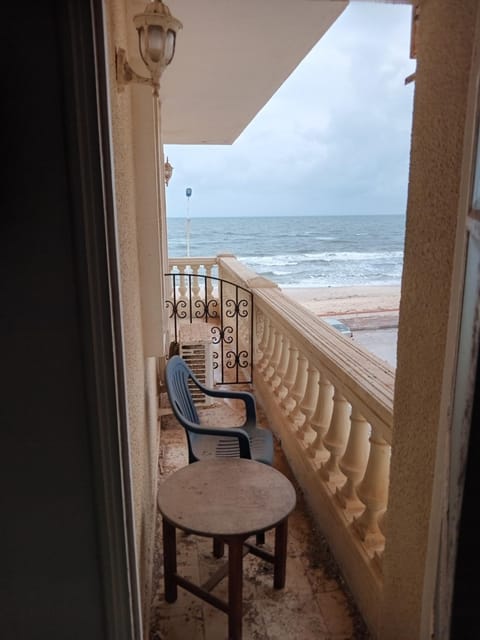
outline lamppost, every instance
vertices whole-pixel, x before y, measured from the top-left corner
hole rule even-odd
[[[190,257],[190,217],[189,208],[190,198],[192,194],[192,188],[188,187],[186,189],[187,202],[187,206],[186,229],[186,253],[187,257]]]

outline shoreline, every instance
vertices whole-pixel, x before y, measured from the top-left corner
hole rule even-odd
[[[400,285],[365,285],[367,286],[325,287],[289,287],[281,288],[282,292],[318,316],[333,316],[346,320],[351,329],[364,329],[387,328],[398,326],[398,315],[400,299]]]

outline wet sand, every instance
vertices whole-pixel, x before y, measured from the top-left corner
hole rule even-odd
[[[398,314],[400,298],[400,286],[367,286],[359,287],[293,288],[283,288],[283,293],[287,295],[320,317],[331,316],[339,318],[353,331],[354,339],[365,348],[387,362],[395,369],[396,363],[396,357]]]
[[[398,314],[400,298],[400,286],[386,286],[330,287],[304,288],[290,288],[286,287],[282,289],[283,293],[300,303],[318,316],[338,316],[342,317],[387,314]]]
[[[373,329],[398,326],[398,310],[400,303],[400,285],[391,285],[389,286],[342,287],[282,288],[283,293],[304,306],[318,316],[334,316],[346,320],[352,329]]]

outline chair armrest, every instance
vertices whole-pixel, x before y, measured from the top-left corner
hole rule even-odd
[[[246,413],[246,419],[243,426],[256,426],[256,405],[254,395],[245,391],[229,391],[212,389],[203,385],[195,376],[190,376],[194,382],[202,392],[211,397],[214,397],[228,399],[237,399],[241,400],[245,403]]]

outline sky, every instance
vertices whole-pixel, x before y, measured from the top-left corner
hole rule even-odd
[[[410,141],[414,83],[405,85],[404,79],[415,71],[415,61],[409,58],[411,6],[364,2],[351,3],[327,32],[232,145],[165,145],[165,154],[175,169],[167,190],[167,217],[180,217],[310,215],[405,214],[406,206]],[[193,189],[187,204],[186,187]]]

